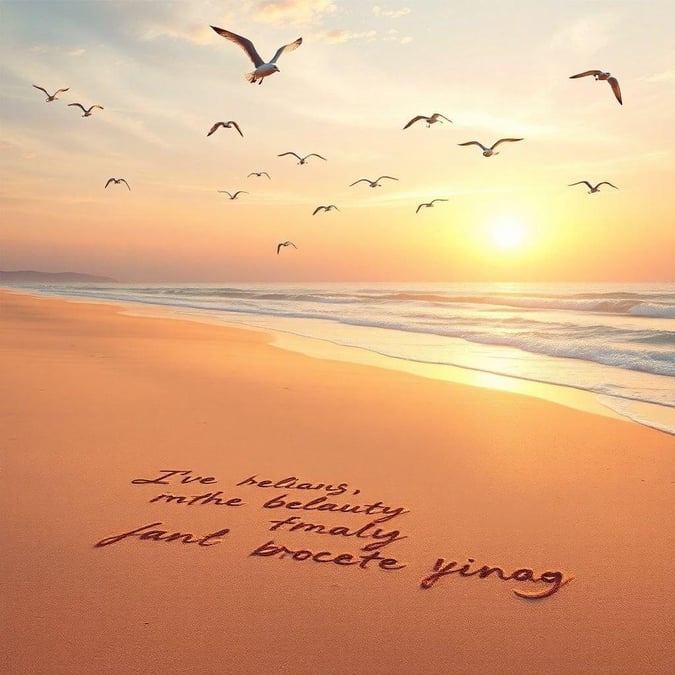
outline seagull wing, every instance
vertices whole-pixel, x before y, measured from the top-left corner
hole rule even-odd
[[[328,208],[329,211],[331,208],[337,210],[339,213],[340,211],[340,209],[335,205],[330,205]]]
[[[618,187],[614,185],[607,181],[604,181],[597,184],[596,187],[597,188],[601,185],[605,184],[610,186],[616,189],[618,189]]]
[[[288,152],[282,153],[277,155],[278,157],[282,157],[287,155],[291,155],[295,156],[298,160],[302,160],[303,158],[300,157],[297,153],[290,151]]]
[[[579,181],[572,184],[567,185],[570,186],[575,186],[580,184],[584,184],[588,186],[588,188],[592,190],[593,188],[591,184],[587,181],[586,180],[582,181]]]
[[[232,198],[235,199],[237,198],[239,194],[248,194],[248,192],[246,191],[241,190],[236,192],[235,192]]]
[[[460,143],[457,145],[464,146],[477,145],[485,151],[486,151],[490,150],[481,143],[477,141],[471,141],[469,142]]]
[[[72,106],[76,106],[81,108],[82,111],[86,113],[87,111],[82,104],[78,103],[70,103],[72,104],[68,104],[68,107]]]
[[[228,122],[237,130],[242,137],[243,137],[243,133],[242,133],[240,128],[237,123],[238,122],[232,121]]]
[[[131,190],[131,189],[128,183],[124,178],[120,179],[120,182],[122,182],[126,185],[130,192]]]
[[[95,108],[97,108],[103,110],[104,110],[103,106],[97,104],[90,106],[89,111],[90,111]]]
[[[284,51],[291,51],[297,49],[302,43],[302,36],[293,42],[283,46],[278,49],[273,57],[269,63],[274,64]]]
[[[307,155],[302,159],[306,159],[312,156],[314,156],[321,159],[325,161],[327,161],[325,157],[322,156],[315,153],[311,153]]]
[[[429,205],[425,203],[420,203],[417,208],[415,213],[417,214],[420,210],[422,207],[427,206]]]
[[[520,138],[502,138],[497,141],[492,145],[490,149],[493,150],[500,144],[504,142],[514,142],[521,141],[524,139]]]
[[[232,194],[228,191],[222,190],[224,191],[219,190],[218,192],[227,194],[230,199],[232,199],[234,198]]]
[[[215,26],[210,26],[214,31],[223,37],[239,45],[247,54],[256,67],[257,68],[265,63],[256,50],[252,42],[248,39],[226,30]]]
[[[313,215],[317,215],[315,214],[322,210],[326,210],[328,208],[324,206],[320,206],[316,208],[312,214]]]
[[[271,179],[270,175],[266,172],[265,173],[264,171],[260,173],[261,177],[263,175],[265,175],[270,181]]]
[[[452,120],[439,113],[433,113],[432,118],[437,118],[435,119],[441,118],[451,123],[452,123]]]
[[[293,242],[289,241],[285,243],[287,243],[287,245],[290,245],[297,249],[297,247]]]
[[[595,69],[597,70],[590,70],[570,76],[569,80],[570,79],[573,79],[587,76],[598,75],[602,73],[604,71],[599,70]]]
[[[368,179],[364,178],[360,179],[349,185],[352,186],[353,186],[361,182],[365,182],[369,183],[369,184],[373,182]]]
[[[216,122],[210,129],[207,134],[207,137],[213,134],[220,126],[224,126],[224,122]]]
[[[39,90],[40,90],[43,92],[49,97],[50,95],[44,88],[33,84],[32,86]]]
[[[277,255],[279,254],[281,247],[285,244],[279,243],[277,246]]]
[[[70,88],[63,88],[59,89],[54,93],[54,97],[55,96],[59,93],[65,92],[70,90],[68,89]]]
[[[422,115],[419,115],[409,120],[403,128],[404,130],[406,129],[416,122],[423,119],[425,120],[429,119],[427,117]]]
[[[444,201],[448,201],[448,199],[444,198],[435,198],[437,199],[433,199],[431,203],[439,202]]]
[[[620,89],[618,81],[614,76],[608,78],[608,83],[609,83],[616,98],[621,105],[622,103],[622,98]]]
[[[114,183],[115,181],[115,179],[113,178],[109,178],[105,185],[105,187],[106,189],[111,182]]]
[[[375,181],[376,183],[383,179],[384,178],[395,180],[399,180],[397,178],[385,175],[381,176]]]

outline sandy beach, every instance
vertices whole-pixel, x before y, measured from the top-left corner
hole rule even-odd
[[[668,673],[674,670],[672,583],[675,437],[625,420],[592,414],[530,396],[434,380],[386,369],[294,353],[272,346],[269,334],[173,319],[124,315],[118,307],[0,292],[0,467],[3,553],[1,559],[0,643],[5,673],[352,673],[356,674],[527,673]]]

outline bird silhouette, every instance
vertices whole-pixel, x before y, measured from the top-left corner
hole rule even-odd
[[[47,96],[46,102],[50,102],[58,100],[57,94],[64,92],[69,91],[69,88],[65,88],[59,89],[53,94],[49,94],[45,88],[33,84],[32,86],[41,91]]]

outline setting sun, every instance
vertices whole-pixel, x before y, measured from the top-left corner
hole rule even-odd
[[[501,249],[509,250],[521,247],[524,241],[525,235],[525,231],[522,224],[518,221],[510,218],[502,218],[491,225],[490,234],[493,243]]]

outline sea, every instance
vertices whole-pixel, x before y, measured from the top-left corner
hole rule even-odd
[[[34,293],[85,299],[94,299],[163,307],[183,316],[272,330],[387,356],[402,362],[454,367],[583,390],[594,395],[599,403],[620,415],[671,434],[675,434],[675,283],[646,284],[410,283],[259,283],[136,283],[20,284],[22,288]]]

